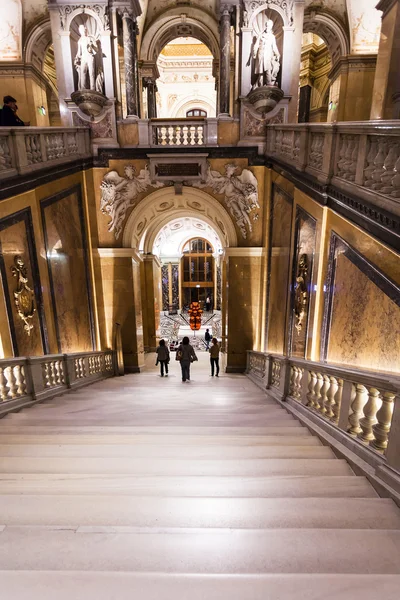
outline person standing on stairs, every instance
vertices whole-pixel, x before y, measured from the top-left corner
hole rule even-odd
[[[212,338],[212,337],[210,333],[208,328],[207,328],[205,333],[204,338],[206,346],[206,350],[209,350],[210,342]]]
[[[219,346],[217,338],[214,337],[212,340],[212,345],[210,349],[209,348],[210,358],[211,372],[211,376],[214,376],[214,371],[216,368],[216,377],[219,377],[219,358],[220,346]]]
[[[180,361],[182,373],[182,382],[190,381],[190,364],[198,359],[193,348],[189,343],[189,339],[186,335],[182,341],[182,343],[179,347],[176,354],[176,360]]]
[[[159,345],[156,350],[157,360],[156,365],[160,362],[160,373],[161,377],[164,377],[164,368],[166,376],[168,376],[168,366],[170,359],[170,355],[169,350],[165,343],[165,339],[161,339]]]

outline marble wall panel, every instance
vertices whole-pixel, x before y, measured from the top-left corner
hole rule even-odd
[[[295,254],[292,274],[291,297],[290,338],[290,354],[295,357],[306,358],[307,353],[308,333],[308,327],[310,315],[310,301],[312,290],[314,259],[316,247],[316,220],[298,205],[296,211],[295,236]]]
[[[14,356],[29,356],[42,355],[48,351],[48,345],[45,319],[43,310],[40,279],[39,275],[30,209],[26,209],[0,220],[0,266],[2,286],[7,312],[8,323],[12,342]],[[13,275],[14,262],[15,256],[20,256],[26,268],[27,285],[34,293],[35,314],[28,322],[32,327],[29,332],[24,328],[25,324],[18,314],[14,294],[18,287],[18,278]]]
[[[363,257],[336,235],[332,233],[329,270],[327,285],[329,291],[325,306],[323,339],[321,351],[325,360],[332,363],[378,371],[400,372],[400,288]]]
[[[179,307],[180,297],[179,274],[179,264],[172,264],[172,299],[173,303],[178,310]]]
[[[293,203],[293,199],[284,191],[279,186],[273,185],[271,200],[270,227],[270,247],[268,281],[267,318],[267,351],[274,353],[282,354],[286,353],[287,307],[289,293],[291,236]]]
[[[87,243],[84,215],[80,186],[75,186],[41,202],[42,217],[48,265],[59,350],[64,353],[91,351],[95,348]]]
[[[163,311],[169,311],[169,268],[167,264],[161,266],[162,288],[162,307]]]

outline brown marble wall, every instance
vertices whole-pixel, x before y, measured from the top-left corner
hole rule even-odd
[[[313,277],[314,257],[316,246],[316,220],[298,205],[296,211],[295,236],[295,252],[291,291],[290,348],[290,355],[306,359],[308,340],[308,330],[310,311],[310,299],[312,294],[313,284]]]
[[[400,372],[400,289],[377,271],[363,256],[356,252],[337,236],[332,234],[328,286],[329,293],[325,308],[325,328],[322,352],[328,362],[379,371]]]
[[[0,264],[2,285],[9,328],[14,356],[28,356],[41,355],[47,351],[47,343],[46,326],[42,303],[40,278],[37,263],[36,250],[33,237],[33,230],[30,210],[26,209],[0,220]],[[15,301],[14,292],[18,292],[18,276],[13,275],[16,256],[20,256],[26,268],[27,285],[34,293],[34,300],[35,312],[32,318],[27,320],[29,329],[25,329],[25,323],[19,316]]]
[[[59,351],[64,353],[90,351],[94,349],[91,297],[87,243],[82,200],[79,185],[41,201],[42,217],[51,288]]]
[[[227,280],[229,284],[227,300],[227,372],[242,371],[246,368],[247,355],[246,351],[250,349],[256,349],[260,331],[260,300],[263,278],[265,274],[265,259],[260,256],[230,256],[227,265]]]
[[[151,255],[144,255],[140,270],[141,276],[141,291],[143,311],[143,336],[144,346],[146,351],[154,351],[158,344],[158,335],[160,327],[160,312],[162,304],[161,291],[161,267],[157,259]]]
[[[268,281],[269,281],[267,307],[268,305],[267,346],[267,351],[272,353],[285,354],[287,347],[287,310],[290,276],[290,261],[293,201],[291,197],[279,187],[273,185],[270,218],[270,255]]]

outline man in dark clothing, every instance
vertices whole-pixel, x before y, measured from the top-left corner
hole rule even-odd
[[[16,99],[11,96],[5,96],[3,99],[3,107],[0,113],[0,126],[10,127],[21,126],[25,125],[23,121],[18,117],[16,113],[18,109],[16,102]]]

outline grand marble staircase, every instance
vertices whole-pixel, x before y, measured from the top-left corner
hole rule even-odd
[[[161,379],[153,368],[142,374],[107,380],[6,417],[0,421],[0,588],[2,600],[124,600],[205,599],[210,600],[327,599],[372,600],[379,596],[392,600],[400,596],[400,511],[391,500],[380,498],[365,478],[359,476],[288,413],[272,401],[244,376],[209,377],[206,356],[202,354],[200,362],[194,365],[191,382],[182,384],[175,362],[168,378]]]

